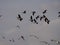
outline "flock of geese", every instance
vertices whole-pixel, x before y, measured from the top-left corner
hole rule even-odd
[[[45,14],[47,10],[45,10],[42,12],[43,14],[44,15],[40,17],[38,14],[33,20],[33,16],[35,15],[36,11],[32,11],[32,15],[30,17],[30,21],[35,23],[38,24],[37,19],[40,18],[40,22],[43,18],[45,22],[47,22],[48,25],[50,21],[45,15]],[[17,19],[19,19],[21,22],[23,19],[19,13]],[[26,14],[26,10],[23,12],[22,13]]]
[[[32,15],[30,17],[30,21],[35,23],[38,24],[37,19],[38,21],[38,17],[40,20],[40,22],[43,18],[44,20],[48,25],[50,21],[45,15],[45,14],[47,11],[47,9],[45,10],[42,12],[43,16],[41,16],[37,15],[33,20],[33,16],[35,15],[36,11],[32,11]],[[23,19],[19,13],[17,19],[21,21],[23,20]],[[26,10],[21,13],[25,14],[27,13],[27,12]],[[60,17],[60,12],[57,13],[59,14],[58,17]],[[0,19],[2,16],[4,15],[0,15]]]
[[[50,21],[45,15],[45,14],[47,11],[47,9],[42,12],[43,16],[40,17],[38,14],[33,20],[33,16],[35,15],[36,11],[32,11],[32,15],[30,17],[30,22],[38,24],[37,20],[40,19],[41,22],[43,18],[43,20],[48,24],[50,23]],[[18,14],[17,19],[20,21],[24,20],[23,19],[20,14]],[[57,44],[60,44],[60,41],[52,39],[49,41],[54,42]],[[35,35],[28,35],[31,37],[35,37],[34,38],[38,39],[40,38]],[[21,35],[18,39],[19,41],[20,39],[21,37],[24,41],[25,39],[25,37]],[[42,43],[46,43],[44,44],[51,45],[46,41],[40,41]],[[8,41],[12,42],[15,42],[14,38],[13,38]],[[26,10],[21,13],[25,14],[28,13],[26,11]],[[15,26],[18,27],[20,30],[20,26],[19,25]],[[57,13],[59,14],[58,17],[60,17],[60,12]],[[3,39],[5,39],[5,36],[2,36]],[[3,15],[0,15],[0,19],[2,16]]]
[[[35,23],[38,24],[37,20],[40,19],[41,22],[43,18],[43,20],[48,24],[50,23],[50,21],[45,15],[45,14],[47,11],[47,9],[42,12],[43,16],[38,15],[33,19],[34,14],[35,16],[36,11],[32,11],[32,15],[30,17],[30,21]],[[21,21],[23,20],[23,19],[19,13],[17,19]],[[21,13],[26,14],[26,10],[23,12]],[[57,13],[59,14],[58,17],[60,17],[60,12]]]

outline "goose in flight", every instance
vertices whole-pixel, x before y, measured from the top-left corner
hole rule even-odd
[[[26,10],[22,13],[26,14]]]
[[[49,19],[45,18],[45,22],[49,21],[47,20]]]
[[[37,12],[36,11],[32,11],[32,15],[35,16],[33,15]]]
[[[48,23],[46,24],[49,24],[50,20],[47,20],[49,19],[44,15],[40,17],[40,22],[44,17],[44,21]]]
[[[44,15],[40,17],[40,21],[44,18],[46,18],[46,16]]]
[[[48,19],[47,24],[49,24],[50,20],[49,21]]]
[[[49,21],[46,17],[45,20],[44,18],[45,22],[47,22],[48,25],[50,21],[50,19]]]
[[[17,19],[19,19],[21,22],[23,19],[20,15],[19,13]]]
[[[39,14],[36,18],[37,20],[39,18]]]
[[[24,37],[25,36],[21,36],[22,39],[25,40]]]
[[[34,17],[30,16],[30,21],[33,22],[33,18]]]
[[[34,21],[37,25],[38,23],[35,18]]]
[[[42,12],[44,14],[45,14],[47,10],[47,9]]]
[[[44,17],[40,17],[40,22],[43,18]]]

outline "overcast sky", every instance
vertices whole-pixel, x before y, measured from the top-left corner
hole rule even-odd
[[[58,13],[60,10],[60,0],[0,0],[0,15],[2,15],[2,17],[0,17],[0,45],[41,45],[40,41],[39,43],[40,40],[49,42],[52,44],[50,45],[57,45],[50,42],[50,39],[55,39],[60,41],[60,18],[58,18]],[[29,18],[32,14],[32,11],[36,11],[36,13],[34,17],[36,17],[38,15],[42,16],[43,15],[42,12],[46,9],[47,9],[47,13],[45,14],[50,21],[50,23],[48,24],[42,20],[43,21],[39,21],[38,19],[39,24],[35,24],[30,22],[29,19]],[[30,34],[38,35],[37,36],[41,39],[39,40],[29,37]],[[17,15],[19,14],[23,17],[23,21],[19,22],[21,21],[17,20]],[[23,35],[24,36],[26,40],[24,42],[21,38],[21,40],[18,40],[18,34],[19,36]],[[11,39],[14,38],[16,40],[15,43],[9,42],[9,39]],[[20,13],[24,11],[24,10],[28,11],[27,12],[26,14]],[[1,35],[2,37],[2,35],[6,37],[6,39],[2,39]],[[20,27],[20,29],[19,29],[15,26],[19,25]]]

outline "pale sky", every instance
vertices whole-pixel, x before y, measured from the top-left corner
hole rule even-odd
[[[50,45],[57,45],[55,43],[51,43],[50,40],[51,39],[55,39],[60,41],[60,18],[58,18],[58,13],[60,10],[60,0],[0,0],[0,15],[4,15],[0,18],[0,45],[42,45],[40,42],[40,41],[41,40],[45,41],[49,42],[50,43],[52,44]],[[29,17],[33,14],[30,12],[35,11],[36,11],[36,13],[34,17],[38,15],[42,16],[43,14],[42,13],[46,8],[48,10],[46,14],[45,14],[50,21],[50,24],[48,24],[42,20],[43,21],[39,21],[38,19],[39,24],[35,24],[30,22],[29,19]],[[17,18],[16,18],[19,12],[19,14],[21,14],[22,18],[23,16],[23,21],[19,22],[21,21],[17,20]],[[34,39],[34,38],[29,37],[30,34],[33,34],[38,36],[39,38],[40,40]],[[26,39],[25,41],[21,39],[20,40],[16,40],[18,39],[18,34],[19,36],[23,35]],[[17,41],[13,42],[15,43],[9,42],[9,39],[12,39],[13,38]],[[25,14],[21,13],[22,12],[24,11],[25,10],[28,12]],[[6,37],[6,39],[2,39],[1,35],[2,37],[2,35]],[[20,27],[20,29],[19,29],[15,26],[19,25]]]

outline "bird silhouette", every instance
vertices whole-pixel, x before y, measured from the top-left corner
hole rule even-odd
[[[49,19],[45,18],[45,22],[49,21],[47,20]]]
[[[24,37],[25,36],[21,36],[22,39],[25,40]]]
[[[50,21],[50,20],[47,19],[47,16],[45,19],[45,23],[46,21],[48,25]]]
[[[39,18],[39,14],[36,18],[37,20]]]
[[[34,21],[37,25],[38,23],[35,18]]]
[[[46,16],[44,15],[40,17],[40,21],[44,18],[46,18]]]
[[[43,11],[43,14],[45,14],[47,10],[47,9]]]
[[[32,15],[35,16],[33,15],[37,12],[36,11],[32,11]]]
[[[30,21],[33,22],[32,18]]]
[[[30,21],[33,22],[33,18],[34,17],[30,16]]]
[[[33,19],[32,15],[30,18],[31,19]]]
[[[19,13],[17,19],[19,19],[21,22],[23,19],[20,15]]]
[[[44,17],[44,21],[48,23],[46,24],[49,24],[50,20],[47,20],[49,19],[44,15],[40,17],[40,22]]]
[[[44,17],[40,17],[40,22],[43,18]]]
[[[47,24],[49,24],[50,20],[49,21],[48,19]]]
[[[26,10],[22,13],[26,14]]]
[[[43,18],[46,18],[45,14],[44,16],[43,14]]]

